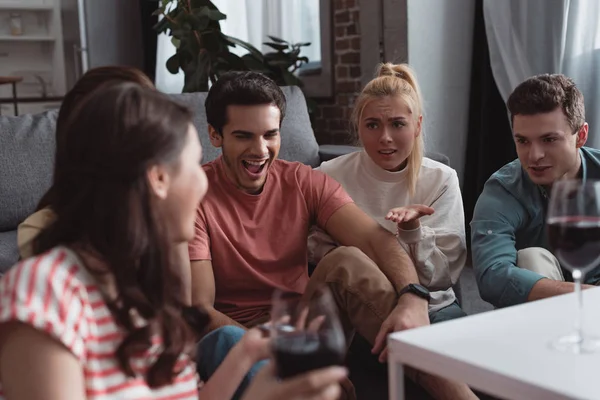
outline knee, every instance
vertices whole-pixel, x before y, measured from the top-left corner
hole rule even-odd
[[[538,263],[540,259],[548,261],[554,262],[555,258],[551,252],[546,249],[539,247],[529,247],[517,251],[517,264],[519,267],[527,269],[527,266]]]
[[[232,346],[236,344],[242,338],[246,331],[238,326],[223,326],[208,333],[201,341],[211,345],[228,345]]]
[[[331,251],[321,260],[326,262],[323,264],[328,264],[334,266],[342,266],[359,265],[376,266],[374,262],[361,250],[359,248],[351,246],[340,246]]]
[[[245,333],[245,330],[236,326],[224,326],[212,331],[203,337],[198,344],[197,349],[199,358],[201,354],[226,353],[240,341]]]
[[[203,337],[197,345],[196,354],[196,358],[197,366],[202,378],[207,379],[223,360],[229,352],[242,338],[246,330],[236,326],[225,326],[214,330]]]
[[[321,261],[318,265],[322,272],[324,270],[331,274],[344,273],[350,271],[360,271],[362,275],[368,275],[372,272],[379,273],[381,272],[375,262],[368,257],[363,251],[356,247],[348,246],[340,246],[328,253]]]

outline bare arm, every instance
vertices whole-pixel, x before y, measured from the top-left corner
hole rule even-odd
[[[212,264],[210,260],[190,261],[191,277],[191,305],[203,307],[209,315],[211,321],[208,330],[211,331],[220,327],[228,325],[234,325],[245,329],[245,327],[214,308],[215,292],[215,284]]]
[[[535,283],[530,292],[528,296],[527,301],[533,301],[565,294],[574,292],[574,283],[557,281],[549,279],[541,279]],[[592,285],[582,284],[582,289],[588,289],[596,287]]]
[[[20,322],[8,322],[0,325],[0,379],[6,400],[18,399],[39,400],[86,400],[84,380],[82,369],[77,357],[61,344],[50,336]]]
[[[363,212],[355,203],[349,203],[338,209],[328,220],[325,229],[337,242],[347,246],[354,246],[360,249],[374,261],[398,291],[411,283],[419,283],[417,273],[413,263],[408,255],[399,244],[396,237]]]
[[[176,249],[179,265],[181,269],[180,272],[181,276],[183,303],[188,306],[192,305],[192,291],[191,284],[192,280],[190,264],[188,246],[187,242],[178,244]]]

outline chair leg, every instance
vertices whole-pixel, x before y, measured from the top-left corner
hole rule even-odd
[[[12,85],[13,103],[14,108],[14,112],[15,116],[18,116],[18,105],[16,87],[16,82],[13,82]]]

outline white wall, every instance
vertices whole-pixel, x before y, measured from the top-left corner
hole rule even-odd
[[[462,184],[466,149],[466,139],[467,135],[471,62],[475,0],[408,0],[408,61],[415,70],[422,89],[425,105],[425,141],[428,150],[444,153],[450,158],[451,165],[457,172]]]

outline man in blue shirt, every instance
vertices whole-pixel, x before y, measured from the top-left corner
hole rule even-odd
[[[472,258],[481,297],[498,308],[572,292],[574,284],[569,273],[565,274],[559,263],[549,250],[545,225],[548,200],[552,185],[556,180],[573,178],[600,179],[600,151],[584,147],[588,136],[588,125],[585,121],[584,99],[582,94],[570,78],[559,74],[533,76],[520,84],[509,97],[507,104],[510,113],[513,133],[518,159],[504,166],[489,178],[477,202],[471,224]],[[587,274],[584,289],[600,282],[600,267]]]

